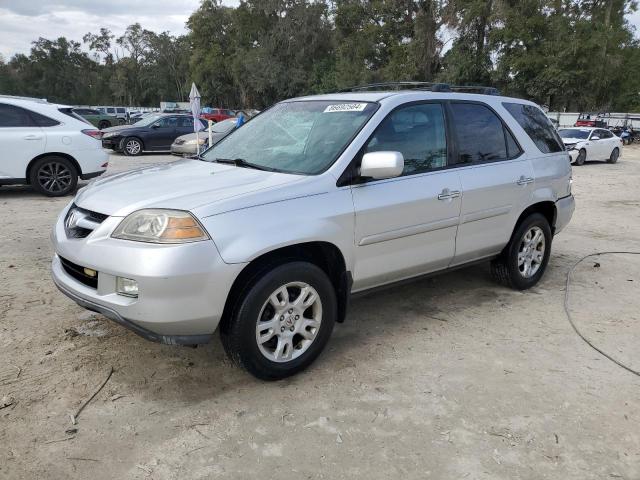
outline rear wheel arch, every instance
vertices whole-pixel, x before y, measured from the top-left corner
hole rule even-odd
[[[552,201],[543,201],[531,205],[522,212],[515,224],[513,231],[514,233],[525,219],[534,213],[540,213],[546,218],[553,234],[555,231],[555,227],[557,216],[557,209],[555,203]]]
[[[29,182],[32,166],[39,160],[43,158],[50,157],[61,157],[65,158],[71,162],[75,168],[78,176],[82,175],[82,170],[79,164],[75,158],[70,155],[65,153],[55,152],[48,152],[39,155],[33,158],[29,163],[26,170],[25,175],[27,182]]]
[[[219,327],[224,330],[247,289],[264,274],[276,266],[293,261],[303,261],[311,263],[319,267],[326,273],[335,289],[338,303],[338,322],[343,322],[346,314],[352,281],[350,272],[346,268],[344,256],[338,247],[329,242],[319,241],[296,244],[276,249],[263,254],[252,260],[240,273],[236,278],[228,294]]]

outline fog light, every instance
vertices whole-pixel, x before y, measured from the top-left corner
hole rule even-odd
[[[137,298],[138,296],[138,286],[137,281],[128,278],[122,277],[116,277],[116,292],[120,295]]]

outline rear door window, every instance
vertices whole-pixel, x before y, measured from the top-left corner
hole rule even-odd
[[[179,122],[179,126],[182,127],[188,127],[193,128],[194,124],[193,123],[193,118],[191,117],[180,117]]]
[[[59,122],[46,116],[37,113],[14,105],[0,104],[0,128],[19,127],[48,127],[58,125]]]
[[[450,106],[452,114],[454,130],[456,135],[458,155],[457,163],[462,164],[504,160],[517,157],[522,152],[517,142],[509,130],[505,128],[499,117],[489,108],[485,105],[474,103],[453,102]]]
[[[553,153],[563,151],[563,144],[557,132],[548,118],[538,107],[532,105],[504,102],[503,106],[513,117],[525,131],[537,147],[543,153]]]
[[[34,127],[38,126],[32,119],[27,110],[12,105],[0,104],[0,127]]]

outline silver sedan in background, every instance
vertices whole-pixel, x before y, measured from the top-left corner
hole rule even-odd
[[[209,135],[207,129],[198,133],[191,133],[177,137],[171,146],[171,153],[175,155],[185,156],[196,155],[198,143],[200,144],[200,151],[204,151],[209,145]],[[215,145],[237,127],[238,122],[238,118],[231,118],[215,123],[212,127],[212,145]]]

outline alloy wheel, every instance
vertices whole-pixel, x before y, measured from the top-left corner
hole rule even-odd
[[[322,318],[322,304],[319,293],[309,284],[302,282],[292,282],[281,286],[272,293],[264,304],[257,319],[256,330],[256,339],[258,347],[263,356],[274,362],[282,363],[291,361],[299,357],[307,351],[314,341],[319,331]]]
[[[39,169],[37,176],[37,180],[42,189],[48,192],[55,193],[63,192],[69,189],[73,180],[72,172],[64,164],[57,162],[52,162],[46,163]]]
[[[128,154],[133,155],[137,155],[141,150],[141,145],[139,141],[132,139],[127,141],[125,148]]]
[[[521,240],[518,252],[518,269],[521,275],[525,278],[531,278],[537,273],[541,266],[544,258],[546,245],[544,233],[541,228],[537,226],[532,226],[524,235]]]

